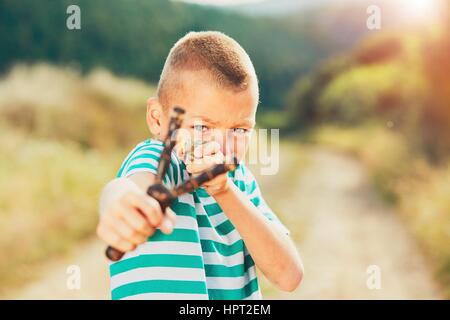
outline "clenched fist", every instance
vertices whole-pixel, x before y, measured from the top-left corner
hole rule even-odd
[[[97,229],[97,235],[109,245],[123,252],[134,250],[136,246],[145,242],[154,233],[156,228],[160,228],[162,232],[168,234],[172,232],[175,222],[175,213],[169,208],[163,213],[159,204],[155,199],[149,196],[132,181],[127,178],[122,178],[111,181],[105,188],[103,194],[109,194],[111,199],[102,199],[100,207],[100,219]]]
[[[216,142],[212,141],[195,147],[194,152],[194,158],[192,162],[186,165],[186,169],[189,173],[194,174],[198,174],[204,171],[213,167],[214,165],[224,163],[225,161],[225,157],[221,150],[220,145]],[[201,186],[212,196],[219,194],[227,190],[229,181],[227,173],[224,173],[205,183]]]

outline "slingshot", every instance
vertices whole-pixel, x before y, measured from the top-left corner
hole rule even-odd
[[[185,111],[180,107],[175,106],[173,110],[169,123],[168,133],[164,142],[164,147],[159,160],[155,182],[154,184],[148,187],[147,194],[155,199],[159,202],[163,213],[165,213],[166,208],[170,206],[176,198],[182,194],[192,192],[206,182],[210,181],[217,176],[226,172],[235,170],[238,164],[236,158],[233,158],[233,163],[231,164],[224,163],[218,164],[196,176],[191,178],[180,185],[170,189],[163,185],[163,179],[170,165],[171,154],[176,142],[175,136],[181,125]],[[118,261],[123,257],[124,253],[108,245],[105,254],[112,261]]]

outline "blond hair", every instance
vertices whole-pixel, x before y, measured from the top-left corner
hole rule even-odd
[[[249,57],[243,48],[232,38],[220,32],[210,31],[204,31],[202,32],[190,32],[176,42],[171,49],[167,58],[158,84],[157,95],[159,100],[165,108],[168,103],[172,90],[176,89],[177,75],[182,71],[206,71],[213,84],[228,89],[236,91],[242,91],[247,89],[253,81],[256,85],[257,94],[259,95],[256,74],[252,63]]]

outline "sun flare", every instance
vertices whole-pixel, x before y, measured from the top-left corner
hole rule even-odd
[[[439,18],[441,11],[441,0],[406,0],[401,2],[402,4],[399,9],[403,18],[411,22],[431,22]]]

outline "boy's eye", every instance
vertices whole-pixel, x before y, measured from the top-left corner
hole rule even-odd
[[[200,132],[204,132],[208,130],[209,128],[205,125],[195,125],[191,127],[196,131]]]
[[[247,133],[248,131],[248,129],[242,128],[233,128],[232,131],[235,134],[241,135]]]

